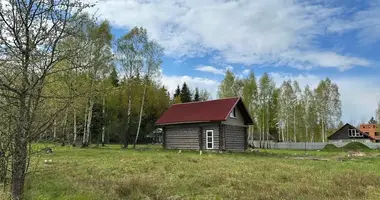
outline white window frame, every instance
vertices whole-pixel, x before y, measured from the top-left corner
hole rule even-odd
[[[205,136],[206,140],[206,144],[205,142],[206,146],[206,149],[210,149],[214,149],[214,134],[213,130],[206,130],[206,138]],[[210,142],[208,142],[208,137],[209,139],[208,133],[211,133],[212,140],[211,144],[212,142],[212,146],[213,147],[209,148],[208,145]]]
[[[236,110],[234,107],[230,114],[230,118],[236,118]]]
[[[348,136],[351,137],[363,137],[363,134],[362,136],[361,132],[356,129],[349,129],[348,132]]]

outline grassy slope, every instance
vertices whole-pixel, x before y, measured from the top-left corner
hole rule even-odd
[[[205,154],[201,156],[196,152],[183,152],[179,154],[172,151],[163,151],[159,148],[144,151],[120,150],[119,146],[112,146],[111,148],[93,149],[83,149],[67,147],[56,147],[53,155],[42,155],[40,159],[35,158],[34,162],[39,161],[37,170],[28,177],[26,192],[26,199],[168,199],[166,197],[188,199],[380,199],[380,157],[365,158],[341,161],[334,159],[327,161],[293,159],[294,154],[302,155],[303,151],[282,151],[270,150],[266,155],[249,153],[235,154]],[[343,156],[344,152],[307,152],[317,157],[330,157]],[[46,165],[42,161],[46,159],[52,159],[54,163]]]

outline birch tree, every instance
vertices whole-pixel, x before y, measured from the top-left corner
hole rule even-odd
[[[146,30],[142,28],[135,27],[128,33],[121,38],[118,39],[117,44],[117,54],[119,62],[123,69],[127,83],[128,90],[127,93],[128,94],[127,117],[124,134],[124,148],[128,148],[129,132],[130,124],[131,120],[132,98],[132,83],[134,78],[139,76],[144,63],[143,57],[148,39],[147,38]]]
[[[257,117],[258,103],[257,101],[258,97],[258,90],[255,76],[253,72],[250,72],[249,76],[245,79],[243,81],[244,86],[243,87],[243,96],[242,94],[243,101],[247,107],[248,110],[255,123]],[[252,141],[253,137],[254,129],[254,125],[250,126],[249,127],[249,136],[248,136]]]
[[[320,135],[322,142],[325,142],[327,136],[326,132],[329,126],[331,127],[334,122],[339,122],[341,115],[341,108],[340,95],[338,87],[336,84],[332,83],[330,79],[326,78],[326,79],[321,81],[317,88],[315,90],[316,99],[317,103],[317,110],[321,133]]]
[[[224,78],[218,88],[218,97],[220,98],[235,97],[236,95],[235,90],[234,92],[235,84],[235,75],[229,70],[227,70]]]
[[[144,57],[145,62],[142,69],[142,73],[144,74],[144,80],[143,85],[144,83],[143,95],[142,95],[140,111],[139,119],[136,136],[134,141],[133,148],[135,148],[137,141],[139,136],[144,107],[146,92],[148,85],[150,82],[152,78],[156,77],[159,72],[159,70],[161,66],[163,53],[163,49],[159,44],[154,41],[150,41],[146,44],[145,48]]]

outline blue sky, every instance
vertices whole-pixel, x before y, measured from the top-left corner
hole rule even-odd
[[[226,69],[231,69],[237,76],[244,77],[252,69],[258,77],[267,71],[279,86],[286,79],[298,80],[301,86],[308,84],[315,87],[321,79],[328,77],[340,87],[344,122],[357,123],[368,120],[373,115],[380,97],[380,0],[367,1],[361,0],[316,0],[312,1],[298,0],[164,0],[102,0],[91,11],[102,19],[108,19],[113,27],[113,33],[117,37],[127,33],[129,29],[135,26],[142,26],[147,28],[149,36],[159,42],[165,49],[165,56],[163,64],[161,83],[173,91],[177,85],[185,81],[192,87],[197,87],[206,89],[216,96],[216,91]]]

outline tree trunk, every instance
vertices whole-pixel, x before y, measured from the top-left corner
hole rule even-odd
[[[73,112],[73,141],[72,146],[75,146],[76,141],[77,137],[77,128],[76,115],[76,111],[74,107]]]
[[[286,140],[288,143],[289,139],[289,124],[287,119],[286,121]]]
[[[13,138],[14,142],[14,146],[12,158],[12,172],[11,189],[12,199],[17,200],[22,199],[22,197],[24,186],[27,158],[27,134],[25,129],[28,123],[26,115],[28,111],[27,110],[27,106],[25,105],[25,101],[26,97],[22,96],[20,99],[20,108],[19,113],[18,120],[15,133]]]
[[[86,137],[85,146],[88,147],[90,143],[91,131],[91,123],[92,119],[93,107],[94,103],[92,99],[91,98],[90,102],[87,118],[87,124],[86,131],[87,135]]]
[[[130,93],[129,91],[128,98],[128,106],[127,110],[128,108],[127,115],[127,121],[125,134],[124,143],[124,147],[122,148],[128,148],[128,142],[129,130],[131,111],[131,107],[132,101],[130,91],[131,93],[131,89],[129,89]]]
[[[101,138],[102,146],[105,146],[105,122],[104,124],[105,118],[105,98],[103,95],[102,106],[102,110],[103,120],[102,133]]]
[[[86,144],[87,127],[87,120],[88,108],[86,104],[85,116],[83,117],[85,118],[83,128],[83,132],[82,143],[82,147],[87,147],[85,146]]]
[[[325,131],[324,120],[322,120],[322,142],[325,142]]]
[[[56,117],[54,117],[53,126],[53,135],[54,141],[56,138],[56,128],[57,124],[56,121]]]
[[[149,83],[146,83],[144,87],[143,95],[141,105],[140,111],[139,120],[136,136],[135,141],[134,139],[133,150],[136,146],[136,144],[139,136],[141,124],[143,112],[144,103],[145,101],[145,97],[147,88],[147,84]]]
[[[63,123],[63,129],[62,127],[63,131],[64,137],[62,141],[62,145],[60,146],[65,146],[66,140],[69,141],[69,138],[67,128],[68,112],[68,108],[66,108],[65,113],[65,115]]]
[[[269,125],[269,121],[270,115],[269,110],[269,106],[267,106],[267,133],[266,137],[267,141],[267,147],[269,150],[269,127],[270,129]]]
[[[293,131],[294,137],[294,142],[297,142],[296,129],[296,120],[295,109],[294,107],[293,116],[293,129],[294,127]]]

